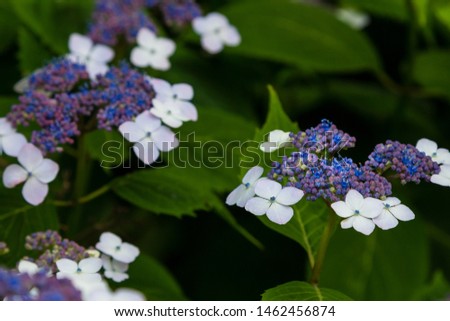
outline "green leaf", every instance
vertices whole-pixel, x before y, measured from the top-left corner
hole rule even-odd
[[[411,300],[415,291],[424,284],[428,273],[429,256],[423,224],[417,219],[409,222],[402,222],[394,229],[386,231],[377,230],[368,237],[353,230],[343,230],[338,228],[332,239],[329,246],[321,275],[321,285],[329,287],[344,292],[356,300]]]
[[[129,279],[120,284],[120,287],[125,287],[135,289],[140,291],[145,295],[147,300],[160,300],[171,301],[186,300],[186,298],[177,282],[166,268],[153,258],[144,254],[140,254],[136,261],[131,264],[130,265],[128,273],[130,277]]]
[[[264,224],[273,230],[299,243],[307,252],[310,265],[312,268],[315,263],[315,258],[323,231],[327,223],[328,207],[322,200],[310,201],[303,199],[294,206],[294,216],[286,225],[280,225],[272,222],[265,216],[258,217]]]
[[[92,10],[93,1],[65,0],[60,1],[36,0],[11,0],[11,4],[17,15],[23,24],[42,39],[43,42],[56,53],[63,54],[68,51],[67,46],[69,35],[74,32],[84,33]]]
[[[25,28],[21,27],[19,30],[19,51],[18,55],[20,66],[21,71],[23,75],[27,75],[46,64],[52,58],[52,54],[48,51],[36,37]]]
[[[239,1],[221,10],[240,31],[242,38],[242,42],[238,47],[226,50],[242,55],[295,65],[308,70],[331,72],[343,72],[363,70],[377,70],[380,66],[378,57],[370,42],[364,35],[339,21],[327,11],[319,7],[314,7],[286,0],[260,0],[256,5],[254,1]]]
[[[362,11],[366,11],[373,14],[401,21],[406,21],[408,17],[406,4],[406,0],[375,0],[377,1],[369,0],[341,0],[341,3],[345,6],[356,8]]]
[[[35,207],[26,203],[23,199],[19,188],[8,190],[2,186],[0,190],[0,240],[6,242],[11,250],[9,254],[2,256],[0,260],[11,266],[15,264],[20,258],[28,254],[24,249],[26,235],[39,231],[43,231],[49,229],[57,230],[59,225],[55,207],[49,204],[45,204]]]
[[[446,280],[444,275],[441,270],[434,273],[431,281],[420,289],[417,292],[413,298],[413,300],[423,301],[426,300],[443,300],[447,299],[450,292],[450,283]]]
[[[125,162],[129,157],[129,144],[127,144],[121,134],[116,131],[97,130],[87,134],[85,140],[87,150],[91,158],[95,159],[101,162],[103,168],[114,168]]]
[[[305,282],[296,281],[292,281],[267,290],[262,294],[262,300],[265,301],[348,301],[352,299],[337,291],[325,288],[321,288],[317,287]]]
[[[450,75],[447,71],[450,67],[450,51],[446,50],[436,50],[424,52],[416,56],[414,69],[413,71],[414,79],[426,88],[428,91],[437,93],[449,97]]]

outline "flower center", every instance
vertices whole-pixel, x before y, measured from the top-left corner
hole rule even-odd
[[[151,136],[151,132],[147,132],[146,135],[147,138],[150,138]]]
[[[276,197],[274,196],[273,196],[268,200],[272,203],[275,202]]]
[[[250,186],[250,182],[249,184],[248,182],[243,185],[248,189]]]
[[[359,210],[355,210],[354,213],[355,215],[359,215],[360,213],[360,211]]]
[[[121,247],[119,244],[117,247],[116,245],[115,251],[120,251]]]
[[[388,209],[392,206],[389,204],[385,203],[384,206],[387,210]]]
[[[80,268],[78,266],[76,273],[81,273],[82,272]]]

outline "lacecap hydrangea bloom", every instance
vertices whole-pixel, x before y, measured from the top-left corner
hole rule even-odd
[[[262,143],[260,147],[263,152],[271,152],[287,145],[297,149],[289,155],[282,156],[281,161],[274,161],[266,178],[259,178],[263,173],[263,167],[252,167],[244,178],[243,183],[230,193],[226,201],[228,205],[237,205],[256,215],[266,214],[271,221],[280,224],[287,224],[294,214],[292,207],[305,196],[306,201],[315,201],[321,199],[328,203],[338,216],[344,218],[341,223],[342,228],[353,228],[359,232],[368,235],[372,233],[376,226],[384,230],[394,228],[401,221],[408,221],[414,219],[414,213],[396,197],[392,196],[392,185],[385,175],[389,174],[389,178],[398,179],[403,184],[410,183],[430,182],[445,186],[450,186],[450,165],[446,165],[450,155],[447,149],[438,149],[434,142],[424,139],[419,140],[417,147],[411,145],[389,140],[382,144],[377,145],[364,164],[356,163],[350,158],[341,155],[344,151],[355,146],[356,138],[340,130],[328,120],[323,120],[318,126],[296,133],[289,133],[278,130],[270,131],[268,142]]]

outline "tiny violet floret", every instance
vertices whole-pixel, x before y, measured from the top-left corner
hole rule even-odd
[[[24,145],[18,155],[18,162],[22,165],[13,164],[8,166],[3,173],[3,182],[6,188],[12,188],[21,183],[25,182],[22,192],[24,198],[29,204],[37,206],[43,202],[48,193],[48,184],[55,179],[59,170],[59,165],[52,160],[43,158],[42,152],[32,144],[29,143]]]
[[[234,47],[239,45],[241,41],[241,37],[237,29],[229,23],[228,19],[224,15],[214,12],[202,17],[197,17],[192,22],[194,31],[201,36],[201,43],[203,48],[210,54],[215,54],[222,51],[225,45]]]
[[[110,232],[103,232],[100,237],[100,241],[96,244],[96,248],[100,251],[109,256],[110,256],[117,261],[128,264],[134,261],[140,253],[139,249],[135,246],[131,244],[126,242],[122,242],[122,239],[116,235]]]
[[[25,136],[21,134],[16,132],[16,130],[9,121],[5,118],[0,118],[0,156],[4,152],[5,154],[10,156],[17,157],[19,153],[22,148],[27,142]]]
[[[94,44],[90,38],[76,33],[72,33],[69,39],[69,45],[70,53],[67,58],[74,62],[80,64],[85,65],[91,79],[96,79],[96,75],[103,75],[109,70],[108,64],[114,57],[114,51],[108,46],[101,44]]]
[[[372,219],[380,215],[384,207],[383,201],[370,197],[365,198],[357,191],[352,189],[346,194],[345,201],[339,201],[331,204],[331,206],[338,216],[345,218],[341,223],[342,229],[347,229],[352,227],[357,231],[366,235],[370,235],[375,228],[375,224]]]
[[[153,31],[146,28],[139,29],[137,36],[137,40],[138,46],[132,50],[130,60],[136,67],[151,67],[154,69],[164,71],[170,69],[170,63],[168,58],[175,52],[176,45],[172,40],[165,38],[158,38]]]
[[[436,174],[432,175],[430,180],[432,183],[447,187],[450,187],[450,165],[441,165],[439,174]]]
[[[373,222],[380,228],[384,230],[392,229],[398,225],[398,221],[409,221],[414,219],[415,217],[414,213],[407,206],[403,205],[399,199],[395,197],[389,197],[383,201],[382,200],[384,207],[380,215],[374,218],[373,217]]]
[[[228,196],[226,200],[226,205],[236,205],[239,207],[244,207],[248,200],[252,198],[255,194],[255,187],[256,183],[260,180],[261,175],[263,174],[264,170],[261,166],[255,166],[248,171],[245,175],[242,180],[242,184],[235,188]]]
[[[268,141],[261,144],[260,148],[263,152],[270,153],[284,146],[288,145],[292,141],[291,134],[290,132],[285,132],[281,130],[274,130],[269,133]]]
[[[119,126],[119,130],[126,139],[134,144],[133,149],[138,158],[148,166],[157,160],[160,154],[160,151],[170,151],[178,146],[179,142],[174,133],[167,127],[161,124],[161,120],[153,115],[149,111],[145,111],[136,117],[135,121],[128,121]]]
[[[416,147],[419,151],[424,152],[427,156],[431,157],[433,161],[441,165],[441,164],[450,165],[450,153],[448,149],[442,148],[438,148],[438,147],[437,143],[431,140],[424,138],[422,138],[417,142]]]
[[[128,264],[126,263],[120,262],[114,259],[107,255],[103,254],[101,257],[102,262],[104,270],[105,270],[104,275],[107,278],[111,279],[115,282],[121,282],[129,278],[128,274],[126,273],[128,269]]]
[[[301,200],[304,194],[303,191],[294,187],[283,187],[280,183],[264,178],[257,182],[255,189],[255,193],[257,196],[250,199],[245,205],[245,209],[253,214],[258,216],[266,214],[270,221],[281,225],[286,224],[293,216],[294,212],[291,206],[295,204]]]

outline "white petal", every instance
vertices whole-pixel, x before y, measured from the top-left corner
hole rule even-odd
[[[78,265],[82,273],[96,273],[101,269],[102,265],[102,260],[99,258],[87,258],[82,260],[81,260]]]
[[[168,151],[172,150],[177,147],[179,143],[177,138],[176,137],[175,133],[172,132],[169,128],[165,126],[161,126],[156,130],[152,133],[151,138],[155,143],[157,148],[161,151]]]
[[[152,141],[148,139],[145,139],[140,142],[136,143],[133,147],[133,150],[136,155],[144,164],[149,165],[156,161],[158,158],[160,153],[158,149],[156,144]]]
[[[346,218],[352,217],[355,213],[354,214],[354,210],[351,209],[346,202],[342,201],[338,201],[336,202],[331,204],[331,208],[334,210],[337,215],[341,217]]]
[[[130,289],[118,289],[112,296],[112,300],[115,301],[145,301],[145,297],[140,292]]]
[[[431,176],[430,182],[431,182],[435,184],[447,187],[450,187],[450,178],[445,177],[441,175],[437,175],[435,174]]]
[[[252,185],[260,178],[264,171],[263,167],[259,166],[255,166],[248,170],[242,180],[243,184],[248,184]]]
[[[384,206],[383,202],[381,200],[370,197],[366,197],[368,198],[365,198],[362,205],[360,209],[360,215],[361,215],[367,218],[374,218],[381,214],[382,210],[383,210]]]
[[[361,233],[366,235],[370,235],[373,231],[375,229],[375,225],[373,221],[370,219],[363,217],[360,215],[356,215],[353,221],[353,226],[355,230]]]
[[[290,139],[290,134],[289,132],[285,132],[281,130],[274,130],[269,133],[269,137],[268,141],[270,142],[274,142],[279,143],[288,142],[292,139]]]
[[[370,20],[369,16],[365,14],[351,9],[347,9],[339,8],[336,12],[336,17],[341,21],[347,24],[353,28],[358,30],[362,29],[368,25],[370,21]]]
[[[342,220],[340,224],[342,229],[348,229],[353,227],[353,223],[355,218],[355,216],[351,216],[347,218],[343,220]]]
[[[173,128],[180,128],[183,123],[181,120],[176,117],[175,117],[172,115],[165,114],[161,114],[160,111],[152,109],[151,110],[152,114],[156,115],[154,116],[159,116],[164,123],[169,126]]]
[[[120,133],[122,134],[124,138],[131,142],[137,142],[143,139],[146,135],[145,131],[137,124],[135,122],[131,121],[127,121],[120,125],[119,128]]]
[[[161,95],[165,98],[171,98],[173,95],[172,86],[166,81],[162,79],[152,78],[151,83],[157,95]]]
[[[102,254],[101,257],[102,265],[105,270],[113,270],[112,265],[112,258],[109,256],[105,254]]]
[[[115,282],[122,282],[127,279],[129,278],[128,274],[119,272],[107,271],[105,271],[104,275],[106,276],[104,277],[111,279]]]
[[[174,84],[172,88],[174,93],[177,97],[177,98],[185,100],[190,100],[194,97],[194,93],[193,88],[191,85],[185,83],[181,83],[179,84]]]
[[[214,54],[218,53],[223,50],[223,44],[221,38],[214,34],[209,35],[209,34],[202,37],[201,40],[202,47],[208,52],[212,54]]]
[[[268,199],[268,200],[272,198],[272,197],[276,198],[276,197],[280,192],[282,188],[281,184],[275,181],[265,178],[258,181],[255,186],[255,193],[259,196]]]
[[[161,120],[154,116],[147,110],[142,113],[136,117],[135,121],[146,133],[148,132],[152,133],[154,130],[158,129],[161,125]]]
[[[383,210],[383,212],[377,217],[373,219],[373,222],[380,228],[384,230],[392,229],[398,225],[398,220],[387,210]]]
[[[78,268],[78,264],[76,262],[69,259],[64,258],[57,261],[56,260],[56,265],[59,271],[65,273],[71,274],[76,273]]]
[[[133,262],[140,253],[139,249],[135,246],[131,244],[125,242],[120,246],[120,250],[115,252],[113,256],[114,259],[118,261],[124,263],[128,263],[126,264]]]
[[[13,164],[8,166],[5,170],[3,174],[3,182],[4,186],[8,188],[12,188],[23,182],[27,179],[28,175],[27,171],[22,167],[16,164]]]
[[[282,204],[273,203],[269,208],[267,211],[267,217],[273,222],[282,225],[287,223],[293,216],[294,212],[292,208],[288,206],[280,205]]]
[[[121,262],[114,259],[113,259],[111,264],[114,271],[123,273],[127,271],[129,266],[127,263]]]
[[[117,246],[121,246],[122,242],[121,238],[113,233],[109,232],[103,232],[100,237],[100,242],[96,243],[96,248],[100,251],[106,254],[110,255],[113,253]]]
[[[3,137],[2,140],[2,146],[3,150],[6,154],[10,156],[17,157],[19,153],[22,148],[27,142],[27,141],[24,135],[18,133],[14,133]]]
[[[132,64],[138,67],[145,67],[150,66],[152,59],[152,57],[148,51],[140,47],[135,47],[132,51],[130,56],[130,60]]]
[[[30,204],[36,206],[42,203],[47,195],[49,189],[47,184],[41,182],[36,178],[32,176],[28,179],[24,185],[22,190],[22,194],[25,200]]]
[[[242,194],[246,189],[246,187],[242,184],[241,184],[235,188],[227,197],[225,203],[230,206],[235,205],[240,198]]]
[[[229,24],[228,20],[223,14],[216,12],[210,12],[206,17],[208,25],[210,31],[213,31],[217,29],[221,29],[225,27],[229,26]]]
[[[96,79],[98,75],[102,75],[106,74],[109,69],[108,65],[107,65],[103,63],[92,61],[86,64],[87,73],[88,72],[91,79],[94,80]]]
[[[169,69],[170,69],[171,65],[170,62],[166,56],[158,55],[154,55],[149,57],[149,65],[153,68],[157,70],[160,70],[165,71]]]
[[[9,135],[15,133],[15,128],[13,128],[11,124],[6,118],[2,117],[1,119],[0,117],[0,136]]]
[[[389,198],[385,198],[387,199],[383,201],[384,204],[388,204],[390,206],[395,206],[400,204],[401,202],[398,198],[394,197],[387,197]]]
[[[276,202],[281,204],[283,205],[290,206],[295,204],[301,200],[304,194],[305,193],[301,190],[297,188],[293,187],[284,187],[280,192],[276,198]]]
[[[272,203],[265,199],[258,197],[253,197],[246,203],[245,208],[246,210],[255,215],[264,215],[267,211]]]
[[[93,45],[93,43],[91,39],[90,38],[77,33],[74,33],[70,35],[69,42],[69,48],[72,53],[83,56],[88,56],[90,52]]]
[[[198,119],[198,113],[196,108],[192,103],[185,101],[177,101],[176,104],[179,108],[179,113],[180,111],[179,117],[184,121],[189,121],[189,120],[193,121],[197,121]]]
[[[153,42],[156,40],[156,37],[155,33],[150,30],[146,28],[141,28],[138,32],[136,39],[138,44],[143,47],[146,48],[147,48],[154,43]]]
[[[36,147],[32,144],[28,143],[23,146],[23,147],[20,151],[18,156],[18,160],[21,165],[29,172],[33,172],[34,168],[35,168],[40,165],[40,164],[43,160],[43,156],[41,151]]]
[[[434,141],[424,138],[422,139],[421,139],[417,142],[416,147],[419,151],[423,152],[428,156],[430,156],[437,151],[437,145]]]
[[[450,179],[450,165],[441,165],[440,168],[441,172],[440,170],[439,175],[444,177]]]
[[[192,22],[192,26],[194,30],[196,33],[201,35],[209,31],[208,29],[208,25],[206,19],[203,17],[195,17]]]
[[[155,45],[158,49],[158,51],[162,53],[167,57],[172,55],[175,51],[176,47],[175,43],[171,39],[163,38],[158,38]]]
[[[95,61],[98,62],[106,64],[112,60],[114,56],[114,52],[110,47],[100,44],[96,44],[93,48],[90,54],[90,58]]]
[[[435,161],[439,164],[445,164],[450,165],[450,153],[447,149],[441,148],[437,150],[436,155]]]
[[[244,189],[239,198],[236,205],[239,207],[243,208],[250,199],[255,196],[255,190],[254,186],[250,185],[248,188],[243,185],[241,186],[244,186]]]
[[[266,153],[271,153],[276,150],[278,150],[281,146],[275,142],[264,142],[260,144],[260,150]]]
[[[30,275],[32,275],[38,272],[39,268],[36,263],[25,260],[21,260],[19,263],[17,268],[20,273],[26,273]]]
[[[241,37],[238,31],[235,27],[231,26],[228,26],[221,34],[221,36],[224,43],[229,46],[238,46],[241,42]]]
[[[353,189],[349,190],[346,196],[345,201],[350,209],[354,211],[356,210],[360,210],[361,205],[362,206],[364,199],[364,197],[357,191]]]
[[[415,216],[411,209],[410,209],[406,206],[402,204],[389,208],[389,210],[398,220],[405,221],[409,221],[414,219],[416,217]]]
[[[55,162],[52,160],[48,159],[44,159],[38,167],[34,169],[33,173],[33,177],[34,176],[39,179],[42,183],[49,183],[54,180],[57,175],[59,171],[59,165]]]

